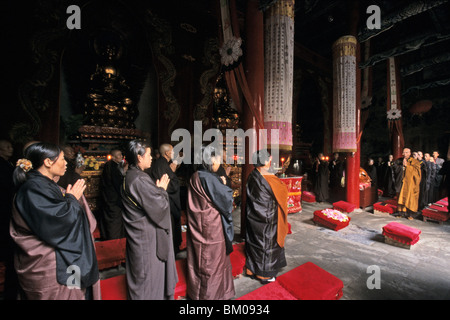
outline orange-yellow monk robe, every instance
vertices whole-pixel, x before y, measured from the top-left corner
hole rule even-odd
[[[398,202],[398,207],[400,212],[406,212],[407,209],[413,212],[417,212],[418,208],[419,196],[420,191],[421,171],[421,166],[419,161],[411,157],[407,161],[407,166],[405,167],[402,188],[399,195]]]

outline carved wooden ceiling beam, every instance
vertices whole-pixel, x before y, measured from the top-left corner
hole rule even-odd
[[[409,65],[401,68],[400,70],[402,77],[405,77],[416,73],[421,71],[426,68],[430,67],[434,65],[439,64],[450,61],[450,52],[446,52],[428,59],[423,60]]]
[[[400,22],[404,20],[422,13],[448,2],[448,0],[438,0],[434,1],[416,1],[410,4],[397,12],[394,12],[385,16],[382,15],[381,28],[379,29],[375,29],[369,30],[366,26],[359,32],[358,37],[359,42],[364,42],[375,36],[376,36],[390,29]]]
[[[412,39],[396,47],[374,55],[360,65],[362,69],[373,66],[377,63],[385,60],[389,58],[405,54],[419,49],[424,47],[433,45],[450,39],[450,34],[437,34],[425,34],[420,37]]]

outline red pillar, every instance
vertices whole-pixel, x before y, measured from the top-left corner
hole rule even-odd
[[[252,95],[254,108],[260,115],[260,119],[264,119],[264,24],[263,26],[264,19],[263,12],[258,9],[258,0],[247,0],[247,10],[245,19],[246,27],[246,48],[244,60],[244,69],[249,89]],[[241,183],[242,181],[241,198],[241,236],[245,237],[245,218],[246,196],[246,184],[248,176],[254,168],[250,163],[251,155],[247,146],[245,153],[246,158],[242,170]],[[244,131],[253,128],[258,132],[260,128],[256,120],[249,108],[245,103],[242,113],[242,126]]]
[[[359,208],[360,204],[359,177],[361,150],[360,138],[357,147],[357,152],[347,154],[346,165],[346,188],[347,202],[354,204]],[[357,42],[356,59],[356,131],[357,133],[361,132],[361,69],[359,68],[360,60],[360,44]],[[350,19],[353,23],[350,26],[350,34],[357,37],[358,24],[359,18],[359,5],[358,1],[354,1]]]

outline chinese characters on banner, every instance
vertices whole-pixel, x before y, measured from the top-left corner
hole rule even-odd
[[[344,36],[337,40],[333,46],[333,138],[333,152],[357,152],[356,114],[356,53],[357,41],[355,37],[351,36]]]

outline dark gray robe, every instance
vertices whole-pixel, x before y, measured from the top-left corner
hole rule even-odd
[[[119,164],[111,160],[105,163],[101,177],[101,201],[102,199],[101,214],[99,224],[102,239],[106,240],[117,239],[125,237],[123,226],[122,212],[123,208],[120,191],[122,186],[123,176],[119,168]]]
[[[132,165],[127,172],[122,190],[122,199],[124,207],[124,224],[127,242],[126,247],[126,271],[128,298],[134,300],[156,300],[173,299],[175,287],[178,281],[172,240],[170,211],[168,193],[163,189],[158,187],[148,174]]]
[[[246,189],[247,194],[246,213],[246,242],[245,247],[247,259],[246,260],[246,266],[252,273],[262,277],[275,277],[281,268],[286,267],[285,249],[277,243],[278,211],[278,204],[274,194],[269,184],[257,169],[254,169],[248,177]]]

